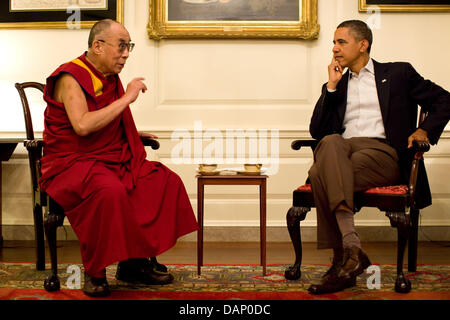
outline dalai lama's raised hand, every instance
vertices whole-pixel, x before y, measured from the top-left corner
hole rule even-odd
[[[144,82],[145,78],[139,77],[135,78],[131,81],[128,83],[126,91],[124,97],[126,96],[129,100],[129,103],[133,103],[138,97],[140,92],[144,93],[148,90]]]
[[[140,92],[145,92],[147,88],[143,81],[145,78],[135,78],[128,84],[126,92],[122,97],[116,100],[107,106],[94,111],[89,111],[86,97],[78,82],[70,74],[66,73],[58,78],[55,86],[54,95],[54,99],[59,102],[64,104],[69,120],[76,134],[80,136],[86,136],[94,132],[101,130],[119,116],[128,105],[136,100]]]

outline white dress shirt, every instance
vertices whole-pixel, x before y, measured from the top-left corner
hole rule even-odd
[[[343,138],[348,139],[354,137],[363,137],[380,138],[385,139],[386,137],[376,86],[373,61],[370,58],[368,64],[360,70],[359,75],[349,70],[350,74],[348,84],[348,89],[346,110],[343,125],[345,129],[344,133],[342,134]]]

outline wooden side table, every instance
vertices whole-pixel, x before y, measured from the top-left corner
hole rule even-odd
[[[199,227],[197,239],[197,267],[198,275],[201,275],[201,267],[203,264],[203,237],[204,215],[204,185],[259,185],[260,193],[260,250],[261,264],[263,268],[263,275],[266,276],[266,185],[267,175],[239,175],[196,175],[198,188],[197,197],[198,200],[197,205],[197,210],[198,214],[197,216]]]

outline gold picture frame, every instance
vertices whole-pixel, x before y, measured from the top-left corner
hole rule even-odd
[[[405,1],[398,1],[398,4],[394,3],[397,1],[387,1],[391,4],[386,4],[386,1],[364,0],[359,0],[359,12],[366,12],[372,8],[370,7],[376,7],[382,12],[446,12],[450,11],[450,0],[430,1]]]
[[[64,29],[68,28],[68,20],[70,23],[70,17],[73,13],[69,12],[65,9],[57,9],[49,7],[37,9],[33,8],[21,10],[12,10],[11,7],[12,0],[7,1],[0,1],[0,29]],[[123,18],[124,14],[123,7],[124,0],[106,0],[106,8],[80,9],[80,20],[77,25],[81,28],[91,28],[97,21],[108,18],[123,23]],[[37,5],[40,2],[36,1]]]
[[[195,4],[211,4],[216,1],[216,9],[220,11],[220,6],[227,5],[232,9],[231,5],[233,0],[150,0],[149,17],[149,21],[147,29],[149,37],[156,40],[168,38],[188,39],[197,38],[272,38],[287,39],[285,38],[308,39],[314,39],[318,38],[320,27],[318,23],[317,10],[317,0],[299,0],[283,2],[283,4],[288,3],[298,9],[298,14],[294,13],[296,20],[277,20],[246,20],[242,10],[233,12],[235,15],[243,15],[239,19],[220,19],[216,17],[184,20],[179,18],[169,18],[179,11],[179,15],[186,14],[187,10],[174,9],[176,5],[190,6],[190,11],[195,10]],[[272,13],[277,10],[272,10],[275,5],[282,6],[275,0],[254,0],[252,1],[260,1],[253,6],[258,6],[258,13],[265,9],[260,7],[265,3],[271,6]],[[168,1],[173,1],[170,10]],[[207,11],[203,8],[203,12],[211,13],[212,10]],[[179,1],[177,5],[175,1]]]

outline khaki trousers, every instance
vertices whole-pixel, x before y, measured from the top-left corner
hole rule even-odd
[[[342,247],[342,237],[340,233],[334,212],[339,204],[345,203],[350,209],[354,210],[353,194],[373,187],[396,184],[400,178],[398,163],[398,157],[395,149],[380,140],[372,138],[356,138],[344,139],[339,133],[324,137],[318,144],[314,152],[314,163],[308,172],[315,202],[317,214],[317,240],[319,249]]]

